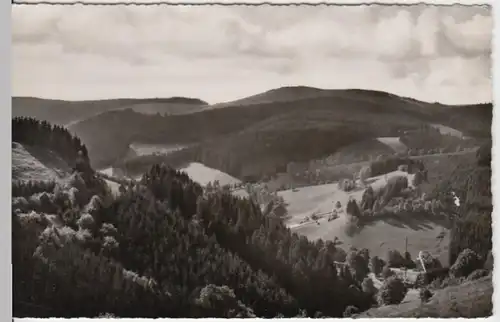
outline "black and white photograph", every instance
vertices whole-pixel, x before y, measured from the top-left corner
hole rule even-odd
[[[492,66],[493,10],[491,4],[375,3],[345,3],[277,5],[171,4],[142,5],[54,4],[13,1],[11,12],[11,147],[12,311],[15,318],[478,318],[493,315],[492,138],[493,96]]]

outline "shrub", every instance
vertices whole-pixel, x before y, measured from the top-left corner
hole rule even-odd
[[[382,273],[381,274],[384,279],[387,279],[394,275],[394,272],[392,271],[388,265],[387,265],[382,269]]]
[[[491,166],[491,162],[492,158],[491,154],[492,150],[492,142],[488,140],[488,143],[483,145],[477,150],[476,155],[476,161],[478,166]]]
[[[361,203],[361,209],[366,210],[372,210],[376,199],[375,196],[373,188],[370,186],[368,186],[363,193]]]
[[[113,237],[117,235],[117,230],[113,224],[107,223],[103,223],[100,229],[101,234],[105,236],[113,236]]]
[[[360,227],[360,223],[358,217],[349,216],[345,227],[344,228],[346,235],[348,235],[350,237],[354,236],[355,234],[359,232]]]
[[[322,312],[321,311],[317,311],[316,313],[315,311],[314,318],[319,319],[317,318],[322,318],[324,317]]]
[[[402,280],[397,277],[393,276],[387,279],[384,283],[379,290],[378,295],[378,301],[380,305],[389,305],[398,304],[402,302],[406,295],[407,289]]]
[[[442,280],[443,280],[448,277],[449,273],[449,268],[444,267],[446,268],[439,268],[431,269],[425,272],[426,273],[421,273],[417,276],[417,280],[415,284],[420,287],[427,285],[437,280],[440,284]]]
[[[335,248],[335,251],[333,255],[333,260],[337,262],[342,262],[346,261],[347,255],[346,251],[344,249],[340,248]]]
[[[436,290],[437,288],[442,289],[451,286],[456,286],[461,284],[466,280],[465,277],[459,277],[459,278],[451,276],[448,276],[441,280],[437,279],[433,281],[433,285],[434,283],[435,285]]]
[[[369,271],[368,266],[368,262],[365,257],[361,251],[351,250],[348,254],[346,260],[348,266],[353,274],[354,278],[358,281],[362,281],[364,277],[368,274]]]
[[[25,211],[29,210],[29,203],[26,199],[25,197],[16,197],[12,198],[12,209],[20,209],[21,211]]]
[[[355,181],[348,179],[343,179],[339,181],[338,186],[339,189],[346,192],[353,190],[356,187],[355,182]]]
[[[109,254],[110,254],[119,248],[119,244],[114,237],[110,236],[105,236],[103,240],[103,244],[102,246],[105,251]]]
[[[366,248],[362,248],[359,252],[360,256],[362,256],[362,257],[366,263],[366,267],[368,268],[370,259],[370,254],[368,249]]]
[[[375,286],[374,285],[373,281],[370,277],[366,277],[365,279],[364,277],[362,284],[361,284],[363,292],[371,296],[375,295],[377,292],[377,290]]]
[[[398,167],[398,171],[407,172],[408,172],[408,165],[399,165]]]
[[[489,251],[487,255],[487,257],[485,262],[483,268],[489,271],[493,271],[493,258],[492,251]]]
[[[398,250],[390,250],[388,253],[387,259],[387,263],[389,267],[399,268],[400,267],[405,267],[406,260],[405,259]]]
[[[419,296],[422,303],[425,303],[429,301],[429,300],[433,295],[433,293],[427,288],[421,288],[419,292]]]
[[[490,272],[488,270],[482,269],[477,269],[471,273],[466,279],[468,281],[476,280],[488,275],[489,275]]]
[[[251,309],[247,307],[237,299],[232,289],[227,286],[216,286],[211,284],[204,287],[200,292],[198,297],[196,298],[195,303],[201,308],[205,310],[203,316],[217,316],[227,318],[252,318],[256,316]]]
[[[428,200],[426,200],[424,204],[424,210],[428,213],[432,213],[432,201]]]
[[[415,287],[420,287],[422,288],[428,285],[429,283],[426,278],[426,274],[424,273],[419,273],[416,278],[415,281]]]
[[[84,211],[92,215],[94,215],[96,214],[102,209],[103,203],[100,197],[94,194],[86,206],[84,207]]]
[[[429,252],[425,251],[421,251],[418,256],[423,260],[425,267],[426,270],[429,271],[436,269],[442,268],[442,266],[439,260],[433,257]],[[423,269],[422,264],[419,259],[418,261],[418,265],[416,265],[422,269]]]
[[[414,182],[412,182],[415,187],[418,187],[420,185],[424,182],[424,175],[422,171],[417,171],[414,176],[413,181]]]
[[[361,216],[361,212],[356,201],[357,200],[352,199],[350,200],[349,200],[346,206],[346,213],[351,216],[355,217],[359,217]]]
[[[354,315],[359,313],[359,309],[357,307],[353,306],[348,306],[345,310],[343,314],[344,319],[345,318],[348,318]]]
[[[373,256],[370,260],[370,267],[372,272],[377,276],[381,273],[385,263],[377,256]]]
[[[362,210],[362,214],[361,212],[362,217],[372,217],[373,215],[373,211],[370,209],[366,209]]]
[[[417,266],[415,262],[413,260],[410,253],[409,252],[405,252],[404,258],[405,262],[405,267],[409,269],[415,269]]]
[[[470,249],[465,249],[460,253],[455,262],[450,268],[450,274],[455,277],[465,277],[472,273],[475,270],[481,268],[482,264],[479,256],[475,252]]]
[[[370,163],[371,175],[376,176],[397,170],[400,165],[406,165],[407,167],[413,163],[413,160],[406,158],[391,157],[384,160],[382,156],[375,161]]]
[[[93,227],[94,223],[94,219],[90,214],[86,213],[83,213],[79,219],[78,218],[77,225],[82,229],[90,229]]]
[[[364,183],[366,179],[370,177],[371,175],[371,168],[369,166],[365,166],[361,168],[359,173],[359,177],[362,183]]]

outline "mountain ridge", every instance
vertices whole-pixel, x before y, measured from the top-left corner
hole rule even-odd
[[[175,97],[165,98],[143,98],[133,99],[129,98],[119,99],[91,100],[74,101],[28,97],[12,97],[12,117],[34,117],[59,125],[69,125],[94,116],[110,111],[130,108],[150,114],[157,113],[187,113],[203,109],[208,103],[196,98]]]
[[[341,147],[334,144],[327,144],[330,139],[341,134],[356,140],[362,140],[380,137],[400,136],[400,131],[416,129],[427,123],[438,123],[458,130],[469,136],[488,136],[490,132],[483,129],[491,127],[491,110],[488,106],[458,107],[454,108],[451,117],[449,108],[438,106],[428,108],[403,100],[398,96],[376,92],[336,91],[334,96],[316,96],[285,101],[270,102],[226,108],[205,108],[195,113],[159,117],[137,113],[132,111],[116,111],[108,112],[89,118],[70,127],[70,130],[83,139],[88,145],[100,166],[106,166],[121,158],[132,141],[160,144],[190,144],[194,154],[212,154],[230,141],[234,141],[230,146],[248,146],[248,152],[257,149],[263,153],[278,151],[280,146],[288,144],[286,138],[297,137],[297,144],[301,144],[304,148],[312,142],[322,142],[323,148],[316,149],[320,153],[334,153],[336,148]],[[351,143],[350,141],[337,138],[342,146]],[[203,152],[195,147],[201,145],[205,146]],[[312,157],[306,150],[303,157]],[[238,178],[234,172],[223,170]],[[274,148],[266,148],[267,144],[273,144]],[[309,93],[311,89],[305,87],[305,92]],[[188,161],[195,162],[203,160],[195,159]],[[224,156],[230,152],[221,152]],[[206,164],[213,168],[215,164]]]

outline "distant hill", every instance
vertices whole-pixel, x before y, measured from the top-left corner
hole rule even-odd
[[[327,157],[348,146],[382,137],[400,137],[402,132],[420,128],[426,124],[439,124],[473,138],[491,136],[492,105],[451,106],[422,102],[388,93],[368,90],[328,90],[303,86],[289,86],[275,89],[232,102],[212,105],[197,99],[175,97],[164,99],[126,99],[74,102],[25,98],[13,98],[13,115],[29,115],[39,119],[68,126],[71,132],[81,138],[88,148],[93,166],[98,168],[110,166],[123,161],[131,143],[185,145],[190,147],[169,155],[164,161],[178,160],[182,163],[199,162],[239,178],[280,172],[290,162],[300,162]]]
[[[210,108],[220,108],[234,106],[252,105],[259,104],[280,102],[295,101],[295,100],[334,95],[336,91],[304,86],[288,86],[271,90],[234,101],[214,104]]]
[[[406,101],[408,103],[420,105],[432,106],[436,104],[422,102],[411,98],[402,97],[386,92],[373,90],[359,89],[323,89],[314,87],[302,86],[284,86],[279,88],[268,90],[268,91],[237,100],[228,102],[213,104],[210,108],[232,107],[250,105],[281,102],[287,102],[312,98],[325,97],[341,97],[348,96],[352,97],[357,95],[371,99],[392,99],[394,98]]]
[[[45,99],[30,97],[12,97],[12,116],[17,117],[21,116],[28,117],[34,117],[40,120],[45,120],[54,124],[61,125],[67,125],[107,111],[130,108],[138,112],[150,114],[171,114],[188,113],[200,110],[209,103],[194,98],[174,97],[168,98],[134,99],[120,99],[77,101],[70,101]]]
[[[170,162],[174,159],[186,162],[199,162],[238,178],[280,172],[288,162],[319,159],[335,153],[341,148],[362,141],[371,140],[381,137],[399,137],[403,132],[418,129],[427,124],[440,124],[457,130],[471,137],[491,137],[492,104],[454,107],[417,101],[382,92],[361,90],[326,90],[304,87],[292,87],[273,90],[217,108],[206,107],[196,113],[164,116],[148,115],[131,110],[111,111],[94,116],[71,126],[70,130],[81,138],[88,146],[96,166],[104,167],[123,160],[130,142],[187,145],[191,147],[171,154],[163,161]]]

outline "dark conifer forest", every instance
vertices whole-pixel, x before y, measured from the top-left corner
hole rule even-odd
[[[91,168],[86,146],[64,128],[30,118],[12,119],[13,141],[43,147],[59,154],[74,170],[65,182],[13,182],[12,247],[14,317],[98,317],[106,314],[118,317],[219,317],[223,318],[274,317],[343,317],[348,312],[361,312],[377,305],[372,288],[366,286],[364,278],[369,271],[370,255],[365,250],[345,249],[331,241],[310,241],[287,228],[281,218],[261,208],[251,200],[232,195],[227,189],[205,189],[187,176],[166,164],[154,164],[138,181],[121,184],[119,196],[112,196],[103,178]],[[460,214],[449,219],[454,223],[450,246],[450,263],[454,262],[461,250],[468,247],[485,259],[491,248],[491,169],[487,147],[477,153],[477,164],[467,168],[458,168],[446,184],[455,186],[466,202]],[[372,172],[392,171],[402,162],[420,169],[421,164],[405,161],[373,163]],[[337,265],[346,260],[349,265]]]

